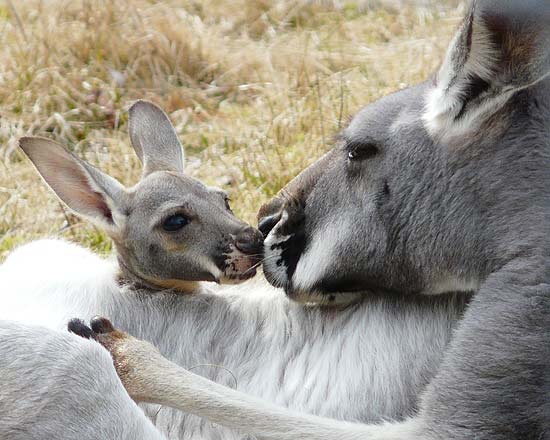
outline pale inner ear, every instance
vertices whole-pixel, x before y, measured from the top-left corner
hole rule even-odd
[[[435,87],[427,94],[423,119],[429,133],[440,138],[465,135],[467,131],[475,129],[486,114],[496,111],[506,100],[496,94],[484,101],[479,99],[479,104],[466,108],[468,103],[485,94],[490,95],[491,81],[493,80],[495,64],[499,57],[499,52],[494,46],[489,35],[476,11],[476,3],[473,1],[471,8],[462,25],[450,44],[441,67],[437,73]]]
[[[113,220],[113,215],[123,202],[125,191],[123,187],[119,182],[78,158],[60,145],[50,140],[41,138],[21,138],[20,146],[35,166],[39,173],[60,199],[70,208],[78,214],[85,216],[103,228],[111,229],[116,226]]]
[[[112,210],[109,206],[106,200],[106,195],[101,193],[99,189],[95,188],[84,174],[76,174],[73,176],[66,175],[60,179],[60,181],[51,185],[65,188],[57,193],[63,201],[67,200],[70,207],[74,206],[75,211],[80,212],[85,215],[98,216],[102,216],[107,222],[112,222]]]
[[[460,139],[475,132],[504,106],[513,95],[519,91],[532,86],[544,78],[550,67],[550,60],[548,54],[550,4],[546,1],[531,1],[523,0],[518,2],[508,1],[479,2],[473,1],[465,20],[450,44],[443,63],[437,75],[435,84],[427,93],[424,112],[422,116],[426,128],[429,133],[440,140],[453,138]]]

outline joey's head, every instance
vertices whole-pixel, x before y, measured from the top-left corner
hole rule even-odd
[[[372,289],[432,293],[476,290],[487,275],[511,259],[547,244],[550,190],[550,2],[541,0],[481,0],[473,3],[461,27],[452,41],[440,69],[433,79],[385,97],[363,108],[342,132],[334,148],[292,181],[259,211],[259,227],[266,237],[264,272],[270,283],[284,288],[290,297],[305,301],[340,302]]]
[[[28,137],[20,139],[20,145],[46,182],[67,206],[106,231],[114,241],[123,274],[133,280],[153,287],[192,291],[197,281],[213,281],[221,283],[236,283],[252,277],[262,254],[262,236],[258,231],[235,217],[229,206],[227,194],[219,189],[206,186],[197,180],[185,175],[183,149],[167,116],[162,110],[150,102],[138,101],[130,108],[129,128],[132,145],[143,164],[143,177],[134,187],[126,188],[116,180],[84,161],[53,141],[41,138]]]

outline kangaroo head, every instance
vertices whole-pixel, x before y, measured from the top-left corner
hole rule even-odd
[[[187,290],[193,287],[189,282],[203,281],[238,282],[253,276],[262,251],[262,239],[260,233],[234,216],[229,206],[226,193],[219,189],[205,186],[197,180],[185,175],[182,147],[168,118],[162,110],[149,102],[138,101],[130,108],[129,127],[131,142],[143,165],[143,177],[134,187],[126,188],[118,181],[77,157],[59,144],[43,138],[29,137],[20,139],[20,146],[33,163],[44,180],[67,206],[105,230],[115,243],[121,268],[127,277],[151,286]]]
[[[506,1],[474,2],[449,48],[443,64],[434,79],[383,98],[360,111],[340,135],[334,148],[296,178],[273,200],[261,208],[259,215],[260,229],[266,236],[264,273],[272,284],[284,287],[291,297],[307,300],[315,297],[334,302],[343,295],[375,288],[411,292],[437,293],[447,291],[475,290],[488,274],[518,255],[548,244],[548,232],[541,226],[547,224],[550,168],[550,3],[546,1]]]

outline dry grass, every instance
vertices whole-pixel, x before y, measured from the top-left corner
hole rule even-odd
[[[170,115],[186,148],[188,173],[230,191],[236,213],[251,222],[259,205],[330,146],[331,138],[355,111],[370,101],[399,88],[426,79],[437,66],[464,6],[458,1],[423,1],[420,6],[397,0],[362,1],[222,0],[166,0],[158,2],[143,0],[25,0],[0,2],[1,53],[0,76],[0,259],[17,244],[42,236],[63,235],[105,252],[111,244],[101,232],[68,214],[16,149],[17,137],[27,134],[44,135],[60,141],[127,184],[137,181],[140,166],[128,145],[126,109],[135,98],[148,98],[160,104]]]

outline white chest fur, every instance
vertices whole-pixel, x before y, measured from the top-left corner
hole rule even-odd
[[[360,303],[341,310],[313,308],[291,303],[282,294],[261,280],[230,287],[214,287],[197,295],[185,296],[168,293],[135,292],[116,283],[116,265],[111,261],[102,259],[81,248],[62,242],[52,240],[33,243],[16,251],[0,269],[0,318],[16,320],[63,330],[69,317],[88,319],[97,314],[110,317],[115,325],[155,344],[167,358],[215,381],[278,404],[301,411],[340,419],[367,422],[403,417],[414,409],[419,394],[435,371],[452,330],[464,307],[464,299],[449,296],[413,299],[385,299],[372,295]],[[145,405],[144,409],[159,429],[171,438],[188,438],[229,439],[242,437],[201,419],[166,408]],[[33,277],[22,273],[32,266]]]

